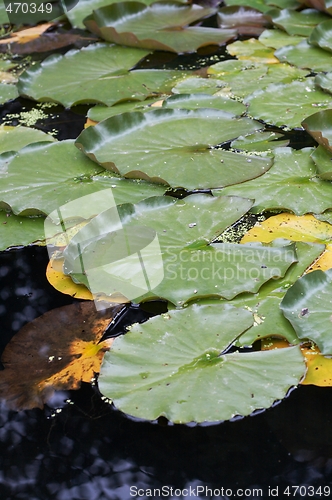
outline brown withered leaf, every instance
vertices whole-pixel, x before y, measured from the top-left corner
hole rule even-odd
[[[0,41],[0,52],[5,52],[9,51],[14,54],[29,54],[39,52],[47,52],[71,45],[80,48],[92,42],[90,41],[96,41],[96,37],[92,35],[88,37],[73,33],[45,33],[37,37],[22,39],[17,41],[10,39]]]
[[[112,338],[98,344],[111,320],[126,306],[120,305],[115,305],[103,311],[96,311],[93,301],[69,305],[51,310],[27,324],[14,336],[5,349],[2,357],[2,361],[5,369],[0,372],[0,398],[5,400],[9,408],[16,410],[31,409],[36,407],[43,408],[44,403],[52,396],[55,390],[63,390],[78,389],[82,382],[89,382],[99,370],[104,354],[110,348]]]

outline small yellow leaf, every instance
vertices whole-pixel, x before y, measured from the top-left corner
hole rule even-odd
[[[69,275],[63,274],[63,266],[64,258],[60,259],[51,259],[48,264],[46,271],[46,275],[47,279],[52,286],[57,290],[62,293],[66,294],[79,299],[92,300],[94,299],[89,289],[83,285],[74,283]]]

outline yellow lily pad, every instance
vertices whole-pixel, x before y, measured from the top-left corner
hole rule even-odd
[[[312,215],[308,214],[301,216],[297,216],[293,214],[283,213],[269,218],[266,220],[257,224],[245,234],[240,243],[256,242],[259,241],[264,243],[268,243],[276,239],[281,238],[297,241],[319,243],[325,244],[326,248],[319,258],[308,268],[306,272],[310,272],[319,269],[323,271],[332,268],[332,225],[326,222],[320,221]]]
[[[89,289],[85,286],[81,284],[77,284],[73,282],[70,276],[63,273],[63,265],[64,259],[63,258],[59,259],[51,259],[48,264],[46,271],[46,275],[47,279],[52,286],[57,290],[62,293],[69,295],[78,299],[93,300],[93,297]]]

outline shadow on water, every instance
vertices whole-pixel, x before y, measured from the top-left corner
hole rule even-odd
[[[288,485],[326,486],[332,483],[332,389],[322,389],[308,386],[292,391],[288,398],[275,407],[256,416],[210,426],[168,425],[162,418],[157,424],[132,420],[101,400],[96,388],[84,383],[80,391],[58,392],[45,409],[17,412],[9,411],[3,402],[0,417],[0,500],[96,500],[140,498],[158,498],[158,488],[161,497],[176,498],[196,497],[203,498],[230,498],[229,492],[241,488],[248,488],[246,498],[268,498],[269,488],[279,487],[279,496]],[[45,248],[30,247],[0,253],[1,285],[1,348],[27,322],[51,309],[70,303],[76,300],[56,292],[46,281],[45,273],[48,257]]]

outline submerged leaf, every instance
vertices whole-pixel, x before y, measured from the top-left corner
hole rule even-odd
[[[255,352],[244,354],[238,352],[224,353],[237,336],[253,324],[253,316],[249,311],[232,307],[228,304],[220,303],[207,306],[194,305],[182,310],[171,311],[161,316],[156,317],[141,325],[134,325],[125,336],[114,341],[112,351],[105,356],[98,383],[100,391],[107,397],[111,399],[117,408],[133,416],[153,420],[163,415],[171,421],[178,423],[228,420],[238,415],[248,415],[257,409],[270,407],[276,399],[282,399],[291,385],[297,385],[305,370],[304,362],[298,347],[294,347],[282,352]]]
[[[105,352],[110,347],[112,340],[98,343],[107,327],[114,317],[122,310],[123,306],[117,305],[103,313],[97,312],[93,303],[78,303],[49,311],[26,325],[14,336],[5,349],[2,358],[5,369],[1,372],[0,383],[0,398],[5,399],[9,408],[16,410],[28,409],[36,407],[43,408],[43,406],[56,390],[78,389],[82,382],[90,382],[99,371],[101,362]]]

